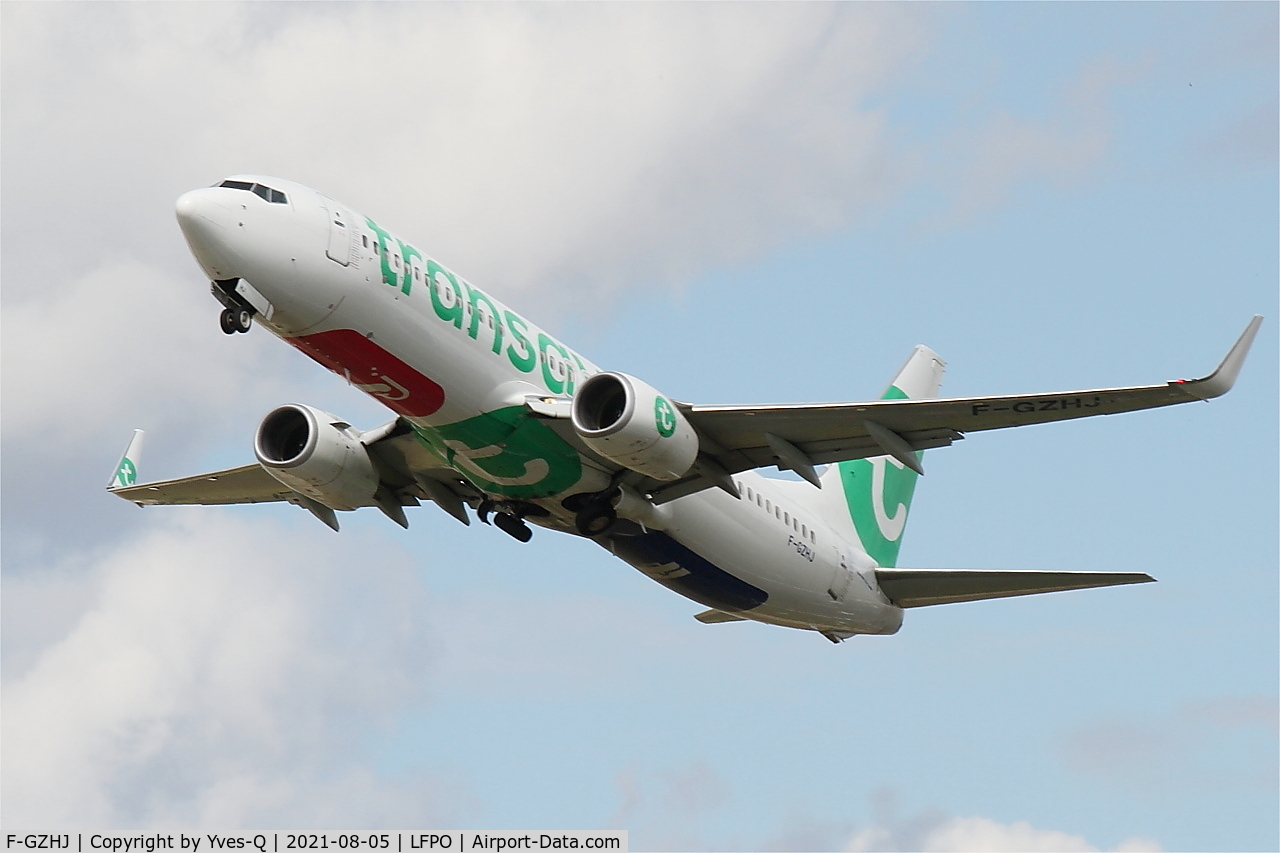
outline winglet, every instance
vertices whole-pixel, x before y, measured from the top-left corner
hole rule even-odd
[[[106,488],[112,490],[130,487],[137,483],[137,468],[145,432],[141,429],[136,429],[113,475]]]
[[[1217,368],[1208,376],[1193,380],[1179,380],[1173,383],[1179,386],[1190,395],[1205,400],[1220,396],[1231,390],[1263,319],[1262,315],[1255,315],[1239,338]]]

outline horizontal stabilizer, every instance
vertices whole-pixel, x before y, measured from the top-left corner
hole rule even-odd
[[[740,616],[719,610],[713,609],[696,614],[694,618],[705,624],[711,624],[738,621],[745,621],[745,617]]]
[[[877,568],[874,573],[883,592],[897,606],[905,608],[1118,585],[1154,582],[1154,578],[1144,573],[1072,572],[999,570],[939,569]]]

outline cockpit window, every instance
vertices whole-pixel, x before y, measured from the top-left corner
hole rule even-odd
[[[253,183],[228,179],[221,182],[218,186],[223,187],[250,191],[271,203],[287,204],[287,196],[283,192],[258,183]]]

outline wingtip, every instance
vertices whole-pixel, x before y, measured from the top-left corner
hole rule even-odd
[[[108,491],[114,493],[132,486],[136,484],[138,479],[138,464],[146,431],[136,428],[113,474],[106,487]]]
[[[1255,315],[1219,365],[1211,374],[1200,379],[1177,382],[1185,391],[1195,397],[1206,400],[1220,396],[1228,392],[1233,387],[1263,320],[1263,315]]]

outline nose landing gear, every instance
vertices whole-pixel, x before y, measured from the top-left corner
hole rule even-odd
[[[238,289],[238,288],[257,294],[245,281],[243,284],[239,278],[211,281],[211,294],[225,307],[220,316],[220,327],[225,334],[247,333],[252,325],[252,319],[258,311]],[[267,318],[271,312],[267,309]]]
[[[227,307],[220,314],[220,327],[225,334],[247,333],[252,325],[252,312],[248,309],[241,307]]]

